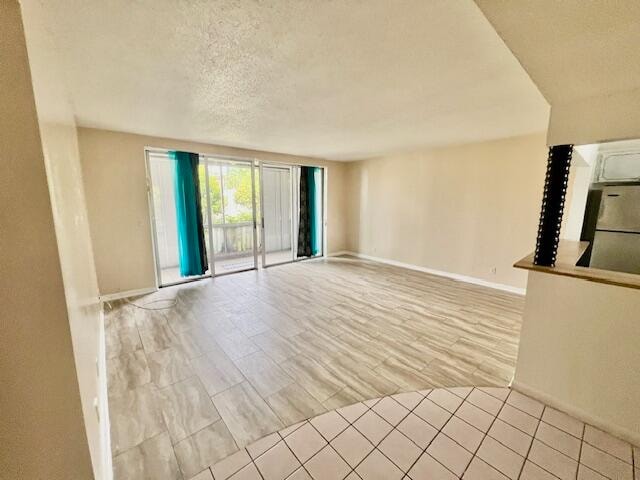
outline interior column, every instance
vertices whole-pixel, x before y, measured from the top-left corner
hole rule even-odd
[[[560,231],[569,176],[573,145],[557,145],[549,148],[548,160],[539,226],[534,259],[534,264],[542,266],[554,266],[560,237]]]

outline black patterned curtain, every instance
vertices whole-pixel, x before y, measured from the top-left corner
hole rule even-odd
[[[309,198],[309,178],[307,170],[311,167],[301,167],[300,178],[300,184],[299,199],[300,203],[298,240],[297,257],[308,257],[312,256],[312,231],[311,212]]]

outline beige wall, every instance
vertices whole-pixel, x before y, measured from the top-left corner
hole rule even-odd
[[[48,17],[42,14],[43,3],[30,0],[23,0],[21,4],[37,111],[61,267],[85,427],[95,478],[100,479],[110,478],[111,463],[106,385],[106,363],[104,357],[104,335],[91,242],[90,238],[73,110],[65,87],[64,74],[57,57],[58,51],[49,47],[53,42],[46,22]],[[97,398],[99,415],[94,404]]]
[[[637,367],[640,363],[640,349],[637,344],[640,337],[640,323],[637,316],[640,311],[640,292],[634,289],[618,287],[544,273],[530,272],[529,277],[523,326],[515,375],[515,386],[535,395],[564,410],[568,410],[597,425],[640,445],[640,409],[637,402],[640,397],[640,381]]]
[[[619,92],[609,95],[586,98],[566,103],[554,103],[552,106],[547,140],[549,145],[564,144],[584,145],[608,141],[640,138],[640,88],[634,90]]]
[[[51,124],[41,123],[40,127],[59,253],[64,283],[66,300],[86,431],[96,480],[110,477],[111,464],[106,384],[107,379],[104,346],[104,328],[98,291],[83,187],[75,124]],[[96,413],[94,402],[97,398],[99,403],[100,417]]]
[[[344,165],[340,163],[286,155],[246,150],[94,129],[79,128],[78,132],[81,158],[99,287],[102,295],[155,287],[156,284],[147,198],[144,147],[153,147],[262,159],[273,162],[285,162],[326,166],[328,173],[328,223],[327,227],[328,253],[345,249],[344,232]]]
[[[638,348],[640,299],[638,290],[598,284],[582,280],[531,272],[527,293],[519,356],[515,374],[515,385],[559,408],[568,410],[590,422],[640,445],[640,411],[637,400],[640,394],[640,385],[637,370],[640,353]],[[560,144],[586,145],[607,141],[640,138],[640,88],[564,102],[552,102],[550,122],[547,141],[549,145]],[[577,226],[575,206],[569,210],[569,225]],[[590,174],[583,170],[583,183]]]
[[[547,157],[545,134],[531,135],[354,162],[348,166],[347,181],[349,186],[347,248],[351,251],[519,288],[526,287],[526,274],[513,268],[513,262],[534,250]]]
[[[640,294],[638,290],[601,284],[565,277],[532,272],[529,278],[520,346],[514,381],[515,387],[640,445],[640,411],[637,404],[640,388],[636,366],[640,361],[638,313],[640,309]],[[640,137],[640,89],[552,105],[547,144],[586,144]],[[566,212],[565,219],[576,237],[584,206],[585,187],[590,181],[593,166],[571,169],[579,172],[574,181],[584,186],[574,194],[574,203]]]
[[[2,60],[0,71],[0,85],[11,87],[0,89],[0,263],[0,302],[2,306],[0,345],[0,479],[44,478],[51,479],[93,479],[92,467],[85,430],[65,295],[41,142],[19,6],[16,1],[0,1],[0,56]]]

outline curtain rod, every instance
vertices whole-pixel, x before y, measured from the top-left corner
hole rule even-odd
[[[269,164],[272,163],[280,165],[299,166],[307,166],[325,169],[326,167],[319,165],[306,165],[298,163],[292,163],[277,161],[266,161],[256,157],[246,157],[226,155],[221,155],[208,153],[194,152],[201,156],[205,157],[218,158],[224,160],[239,161],[243,161],[247,162],[252,161],[258,161],[265,164]],[[145,151],[152,154],[160,154],[167,155],[169,151],[174,151],[176,150],[153,147],[145,147]]]

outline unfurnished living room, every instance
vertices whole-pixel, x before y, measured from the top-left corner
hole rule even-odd
[[[0,480],[65,480],[640,480],[640,2],[633,0],[105,0],[0,0]]]

